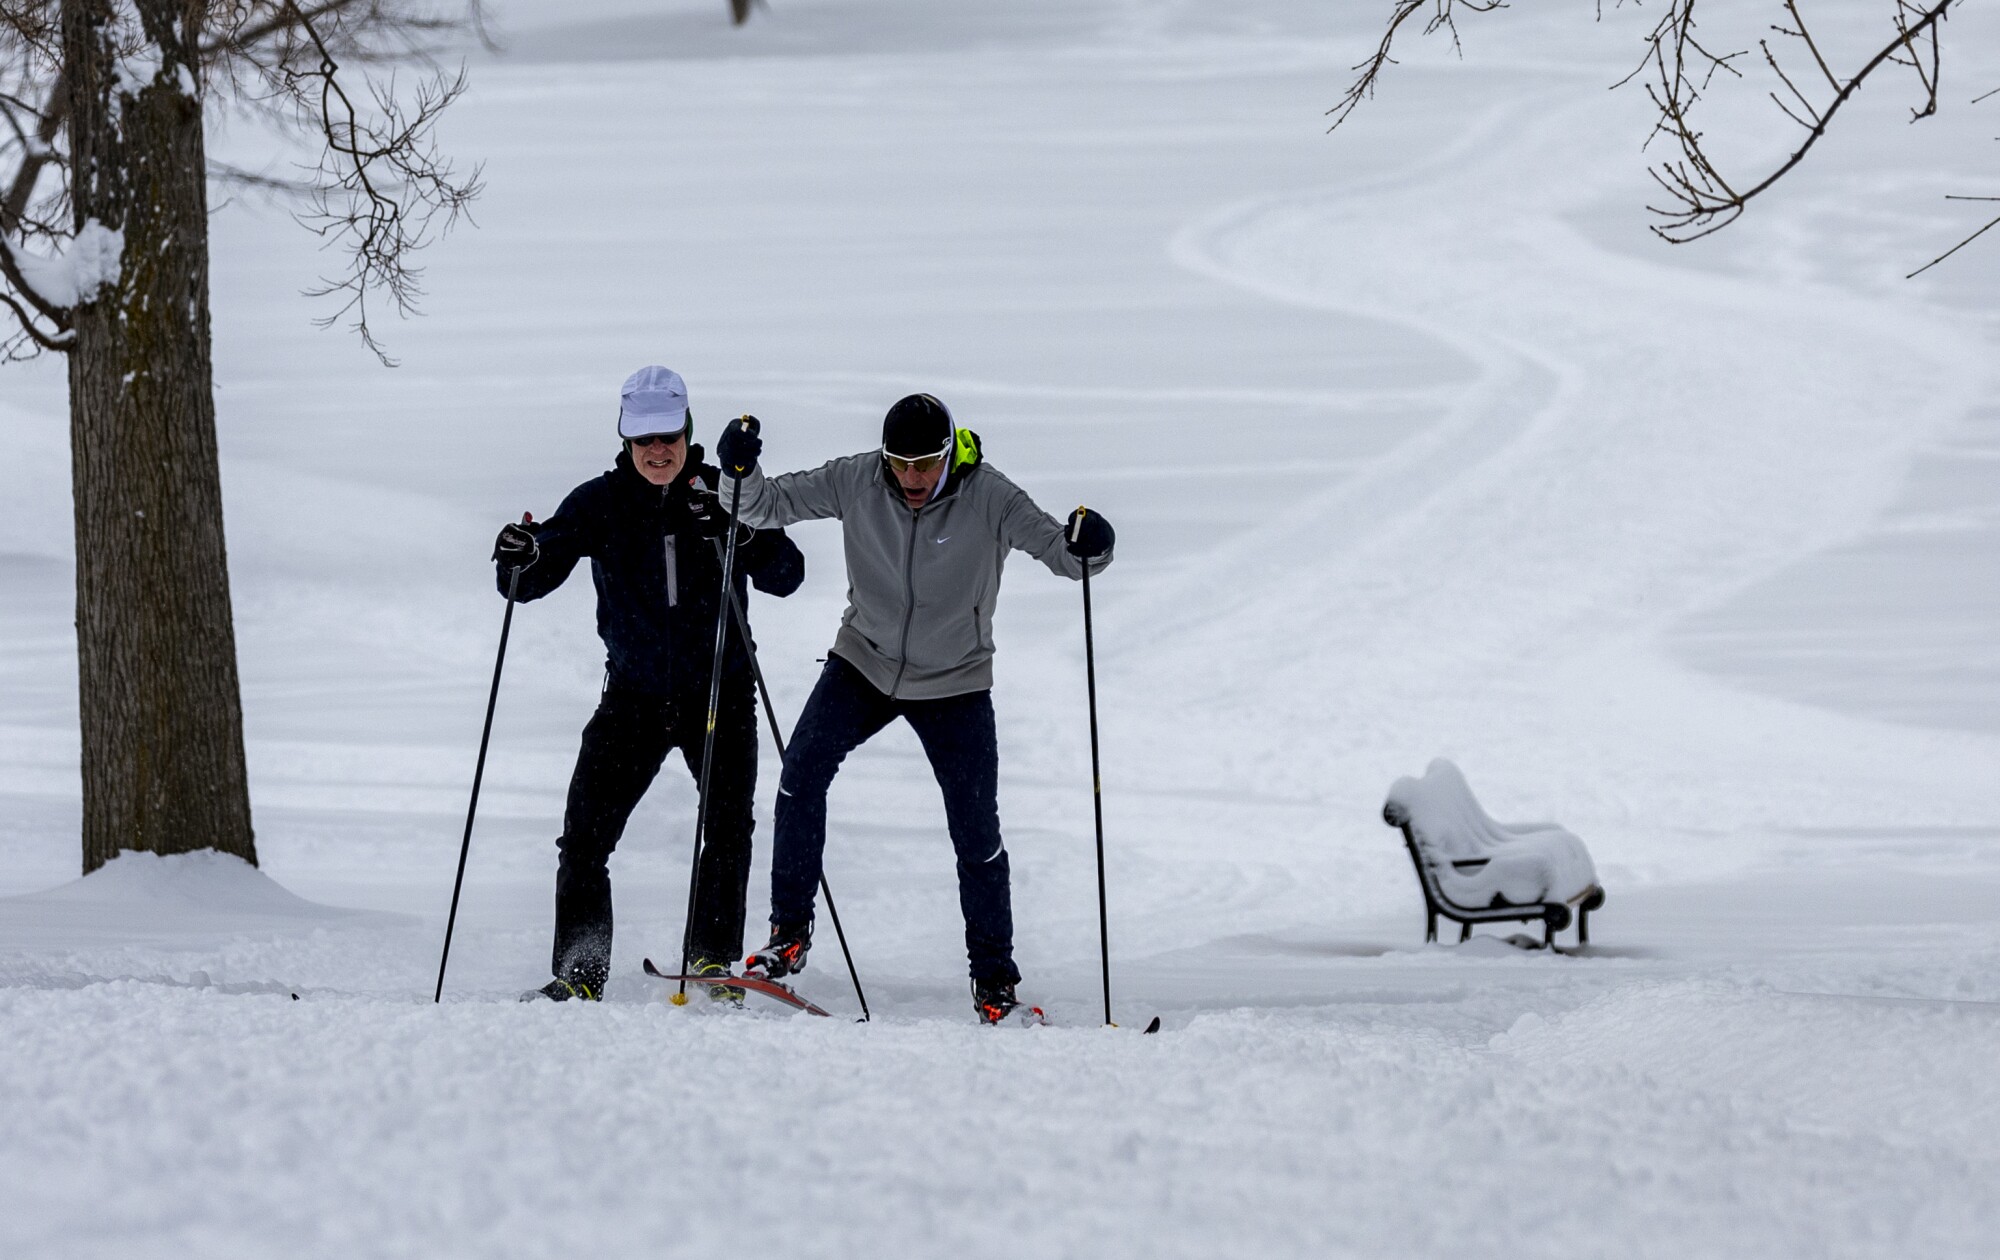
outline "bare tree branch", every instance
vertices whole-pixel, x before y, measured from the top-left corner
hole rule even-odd
[[[481,190],[478,169],[461,178],[434,143],[438,118],[466,89],[462,70],[444,71],[437,61],[470,33],[491,48],[481,0],[185,0],[197,15],[185,25],[196,45],[179,61],[195,67],[205,111],[219,119],[235,112],[281,131],[318,137],[319,154],[290,175],[213,161],[209,172],[216,183],[291,201],[300,220],[346,263],[306,291],[340,303],[321,325],[349,321],[372,352],[389,362],[370,324],[369,298],[386,293],[400,315],[414,314],[421,290],[415,254],[454,225]],[[61,80],[57,0],[0,0],[0,164],[0,240],[47,240],[60,247],[71,234],[64,86]],[[17,292],[13,307],[36,310],[35,295],[7,274],[12,264],[0,259],[0,276]],[[420,82],[399,82],[392,67],[412,63],[427,71]],[[163,46],[179,41],[180,28],[146,32],[146,38]],[[385,78],[370,73],[376,66],[392,69]]]
[[[292,3],[279,3],[260,15],[255,6],[241,6],[235,25],[221,25],[203,42],[202,51],[205,62],[227,55],[248,55],[272,36],[289,33],[300,22],[331,18],[368,4],[368,0],[324,0],[302,8]]]
[[[58,76],[50,86],[46,104],[39,111],[40,122],[34,134],[36,144],[23,146],[23,157],[4,196],[0,198],[0,236],[15,235],[44,168],[55,159],[54,143],[63,126],[66,107],[63,80]]]
[[[28,282],[21,269],[12,244],[0,237],[0,277],[4,277],[10,287],[23,298],[34,311],[63,330],[69,326],[68,312],[47,299]]]
[[[254,170],[210,157],[208,164],[208,174],[211,181],[226,186],[265,194],[275,197],[299,198],[311,195],[313,183],[305,178],[274,175],[266,171]]]
[[[324,279],[309,295],[344,297],[338,310],[315,322],[328,327],[352,313],[351,327],[384,364],[393,365],[369,324],[368,298],[372,292],[385,292],[399,314],[409,316],[421,295],[421,269],[414,264],[414,255],[454,225],[481,191],[479,167],[460,180],[449,162],[440,158],[432,135],[438,118],[466,89],[463,70],[447,81],[442,74],[419,84],[409,107],[400,100],[393,78],[385,85],[371,84],[372,109],[359,108],[340,77],[340,64],[317,26],[290,0],[286,1],[318,57],[315,63],[285,69],[285,87],[295,97],[309,98],[326,144],[306,206],[295,218],[315,234],[344,245],[349,265],[345,276]]]
[[[4,303],[15,317],[22,333],[41,350],[54,351],[67,351],[74,335],[67,327],[53,333],[45,333],[37,324],[32,314],[17,303],[10,294],[0,290],[0,303]],[[21,358],[10,350],[0,350],[0,354],[9,359]]]
[[[1812,37],[1797,6],[1797,0],[1784,0],[1784,7],[1792,17],[1794,28],[1773,27],[1781,33],[1795,36],[1803,41],[1817,67],[1831,89],[1837,92],[1841,89],[1841,85],[1819,50],[1817,43]]]
[[[1905,278],[1913,278],[1932,268],[1958,252],[2000,224],[2000,217],[1995,217],[1923,266],[1908,274]],[[1950,196],[1946,200],[1977,201],[2000,201],[2000,198],[1989,197]]]
[[[1748,202],[1777,183],[1802,162],[1826,132],[1836,114],[1877,69],[1892,62],[1916,66],[1926,95],[1923,107],[1913,112],[1916,119],[1932,115],[1936,108],[1937,76],[1923,73],[1915,43],[1928,32],[1935,53],[1935,26],[1957,0],[1934,0],[1927,9],[1917,10],[1905,0],[1899,0],[1895,37],[1869,59],[1853,77],[1842,83],[1827,68],[1796,0],[1784,0],[1794,25],[1774,28],[1779,34],[1802,41],[1834,90],[1822,103],[1810,100],[1783,70],[1768,43],[1762,44],[1766,61],[1799,100],[1805,117],[1786,111],[1807,133],[1805,139],[1773,170],[1738,192],[1723,179],[1708,156],[1701,133],[1690,124],[1689,114],[1700,95],[1672,81],[1667,72],[1668,61],[1678,59],[1685,34],[1693,28],[1695,0],[1673,0],[1669,13],[1651,38],[1651,59],[1661,73],[1661,85],[1653,94],[1669,132],[1681,151],[1682,161],[1657,168],[1673,201],[1670,205],[1650,207],[1663,221],[1652,226],[1653,232],[1672,243],[1684,243],[1718,231],[1741,214]],[[1682,177],[1690,169],[1697,177]]]
[[[0,277],[13,292],[0,291],[0,298],[18,323],[20,334],[38,350],[63,350],[70,327],[67,313],[51,304],[28,283],[14,256],[14,240],[25,239],[29,229],[46,226],[28,215],[28,207],[43,170],[57,157],[52,145],[61,128],[64,110],[63,84],[59,74],[47,90],[46,103],[38,109],[24,104],[18,93],[8,93],[9,119],[18,133],[21,158],[0,202]],[[33,15],[7,12],[5,29],[23,41],[26,59],[34,59],[36,34],[47,35],[28,28],[25,19]],[[22,130],[15,110],[33,114],[37,120],[33,133]],[[24,357],[16,352],[19,337],[7,340],[3,356],[9,359]],[[44,329],[40,320],[55,326],[52,332]]]
[[[1458,7],[1478,14],[1508,7],[1505,0],[1394,0],[1394,7],[1386,30],[1374,54],[1352,68],[1357,76],[1334,107],[1326,112],[1332,119],[1327,131],[1335,131],[1346,121],[1363,100],[1372,98],[1380,75],[1388,66],[1397,64],[1391,54],[1396,36],[1405,23],[1427,8],[1431,10],[1421,33],[1428,36],[1441,29],[1449,32],[1455,49],[1459,47],[1456,19]]]
[[[22,308],[12,295],[0,291],[0,302],[4,302],[20,322],[20,329],[43,350],[66,350],[70,336],[69,328],[59,328],[54,332],[44,332],[34,321],[34,316]],[[35,291],[17,280],[11,257],[8,261],[8,284],[20,284],[20,290],[30,297]],[[43,310],[39,303],[35,310]],[[1,255],[7,250],[0,250]]]
[[[1912,123],[1937,114],[1941,79],[1941,25],[1961,0],[1894,0],[1893,34],[1850,78],[1840,78],[1804,15],[1803,0],[1779,0],[1785,18],[1770,28],[1779,41],[1759,40],[1763,63],[1782,87],[1766,94],[1782,116],[1806,134],[1781,161],[1751,182],[1730,180],[1711,154],[1707,138],[1696,120],[1700,105],[1718,78],[1743,79],[1737,63],[1747,51],[1717,52],[1698,35],[1697,0],[1666,0],[1665,10],[1644,39],[1645,52],[1638,66],[1613,86],[1640,82],[1657,113],[1644,147],[1664,139],[1675,152],[1648,169],[1666,199],[1647,208],[1658,218],[1650,230],[1670,243],[1685,243],[1712,234],[1738,219],[1749,203],[1795,170],[1819,143],[1842,108],[1885,64],[1907,68],[1915,74],[1919,103],[1910,109]],[[1485,11],[1504,6],[1503,0],[1391,0],[1388,27],[1373,55],[1355,67],[1356,76],[1330,114],[1336,130],[1373,91],[1382,71],[1395,62],[1391,54],[1397,32],[1418,13],[1427,13],[1424,34],[1448,29],[1457,48],[1456,10]],[[1797,41],[1813,67],[1803,81],[1788,68],[1779,50],[1785,40]],[[1927,270],[1996,226],[1989,222],[1913,274]],[[1977,104],[2000,90],[1975,98]]]

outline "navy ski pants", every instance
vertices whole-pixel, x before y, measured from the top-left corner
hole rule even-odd
[[[1002,842],[997,805],[997,733],[989,690],[932,700],[897,700],[878,692],[851,664],[831,655],[797,723],[785,757],[774,821],[771,916],[774,924],[797,924],[811,920],[822,870],[828,789],[846,755],[900,716],[917,734],[943,794],[949,832],[954,847],[970,974],[973,978],[1017,982],[1020,977],[1013,960],[1009,861]]]
[[[705,729],[706,695],[680,699],[634,691],[612,683],[585,729],[569,791],[558,865],[552,970],[556,976],[600,989],[609,970],[613,929],[612,901],[608,862],[634,809],[655,778],[670,751],[679,747],[690,775],[699,781]],[[690,956],[726,961],[740,957],[752,842],[757,733],[752,693],[746,679],[727,678],[720,692],[709,816],[696,880]]]

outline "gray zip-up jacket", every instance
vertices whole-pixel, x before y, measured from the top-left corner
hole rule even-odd
[[[976,435],[962,429],[953,462],[940,491],[918,511],[909,509],[876,450],[836,459],[815,469],[766,477],[754,467],[741,482],[740,519],[761,529],[812,519],[841,520],[850,597],[832,651],[860,671],[882,693],[901,699],[935,699],[989,689],[992,684],[992,618],[1008,551],[1022,550],[1058,574],[1080,580],[1083,563],[1065,549],[1063,526],[999,471],[983,462]],[[1109,553],[1091,562],[1093,576],[1111,562]],[[727,504],[733,495],[726,473],[719,497]]]

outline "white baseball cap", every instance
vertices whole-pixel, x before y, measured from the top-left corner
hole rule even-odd
[[[686,427],[691,417],[688,394],[683,378],[673,370],[657,365],[643,367],[628,377],[622,386],[618,428],[621,437],[631,439],[657,434],[677,434]]]

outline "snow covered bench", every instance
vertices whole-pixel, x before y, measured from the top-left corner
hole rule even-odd
[[[1469,938],[1474,923],[1502,921],[1543,921],[1546,946],[1575,918],[1579,944],[1588,944],[1588,914],[1602,905],[1605,897],[1586,847],[1575,835],[1552,823],[1502,825],[1488,816],[1474,797],[1462,773],[1449,760],[1434,759],[1421,779],[1405,777],[1393,784],[1383,810],[1384,821],[1402,831],[1427,902],[1427,942],[1435,942],[1440,914],[1461,923],[1461,942]]]

